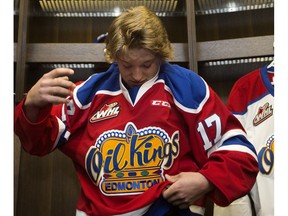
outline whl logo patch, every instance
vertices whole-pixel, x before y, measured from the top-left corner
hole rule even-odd
[[[258,125],[273,115],[273,108],[271,104],[270,106],[268,102],[263,105],[263,106],[259,108],[257,113],[254,119],[253,120],[253,125],[256,126]]]
[[[120,108],[117,101],[113,103],[109,104],[106,104],[90,118],[90,123],[94,123],[105,120],[117,117],[120,112]]]

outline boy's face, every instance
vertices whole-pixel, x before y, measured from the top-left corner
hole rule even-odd
[[[126,86],[131,88],[137,85],[137,86],[141,85],[151,79],[155,76],[159,69],[160,63],[160,59],[155,56],[152,52],[146,49],[140,48],[142,49],[132,49],[128,50],[127,55],[123,55],[118,59],[117,60],[118,65],[122,79]]]

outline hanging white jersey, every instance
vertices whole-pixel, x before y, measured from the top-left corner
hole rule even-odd
[[[274,71],[274,67],[267,69],[267,67],[263,67],[255,70],[237,80],[230,93],[227,103],[228,109],[239,119],[246,131],[249,140],[255,147],[258,156],[259,172],[256,183],[251,192],[250,193],[254,203],[257,216],[274,216],[274,133],[274,87],[273,83]],[[239,211],[247,211],[250,207],[250,202],[248,196],[247,196],[235,201],[225,209],[218,206],[214,206],[214,214],[218,216],[228,215],[244,215],[239,213]],[[251,215],[251,213],[245,214],[246,215]]]

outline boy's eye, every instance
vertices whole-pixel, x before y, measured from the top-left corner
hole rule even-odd
[[[124,64],[122,65],[126,68],[130,68],[133,67],[129,64]]]
[[[148,68],[151,67],[152,63],[150,62],[146,63],[142,65],[144,68]]]
[[[143,67],[148,68],[152,65],[150,64],[144,64]]]

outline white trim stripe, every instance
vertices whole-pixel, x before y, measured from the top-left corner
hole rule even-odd
[[[230,150],[235,151],[237,151],[247,153],[251,155],[256,161],[258,161],[257,157],[254,152],[245,146],[243,146],[236,144],[235,145],[231,144],[233,145],[221,146],[218,150],[217,148],[216,152],[218,151],[227,150],[232,151]]]
[[[205,208],[200,206],[194,205],[190,205],[192,206],[189,206],[190,211],[194,213],[201,214],[199,215],[204,215],[205,211]]]
[[[226,133],[222,136],[221,140],[210,149],[209,148],[208,154],[207,152],[208,157],[214,152],[224,150],[235,151],[244,152],[250,154],[257,162],[257,156],[251,149],[246,146],[235,143],[236,144],[231,144],[223,146],[222,145],[224,141],[234,136],[238,135],[242,135],[246,137],[247,138],[246,134],[243,130],[237,129],[233,130],[231,130]]]
[[[56,148],[57,145],[62,134],[65,130],[66,127],[64,123],[57,117],[56,118],[58,122],[59,129],[57,137],[53,145],[52,150]]]

